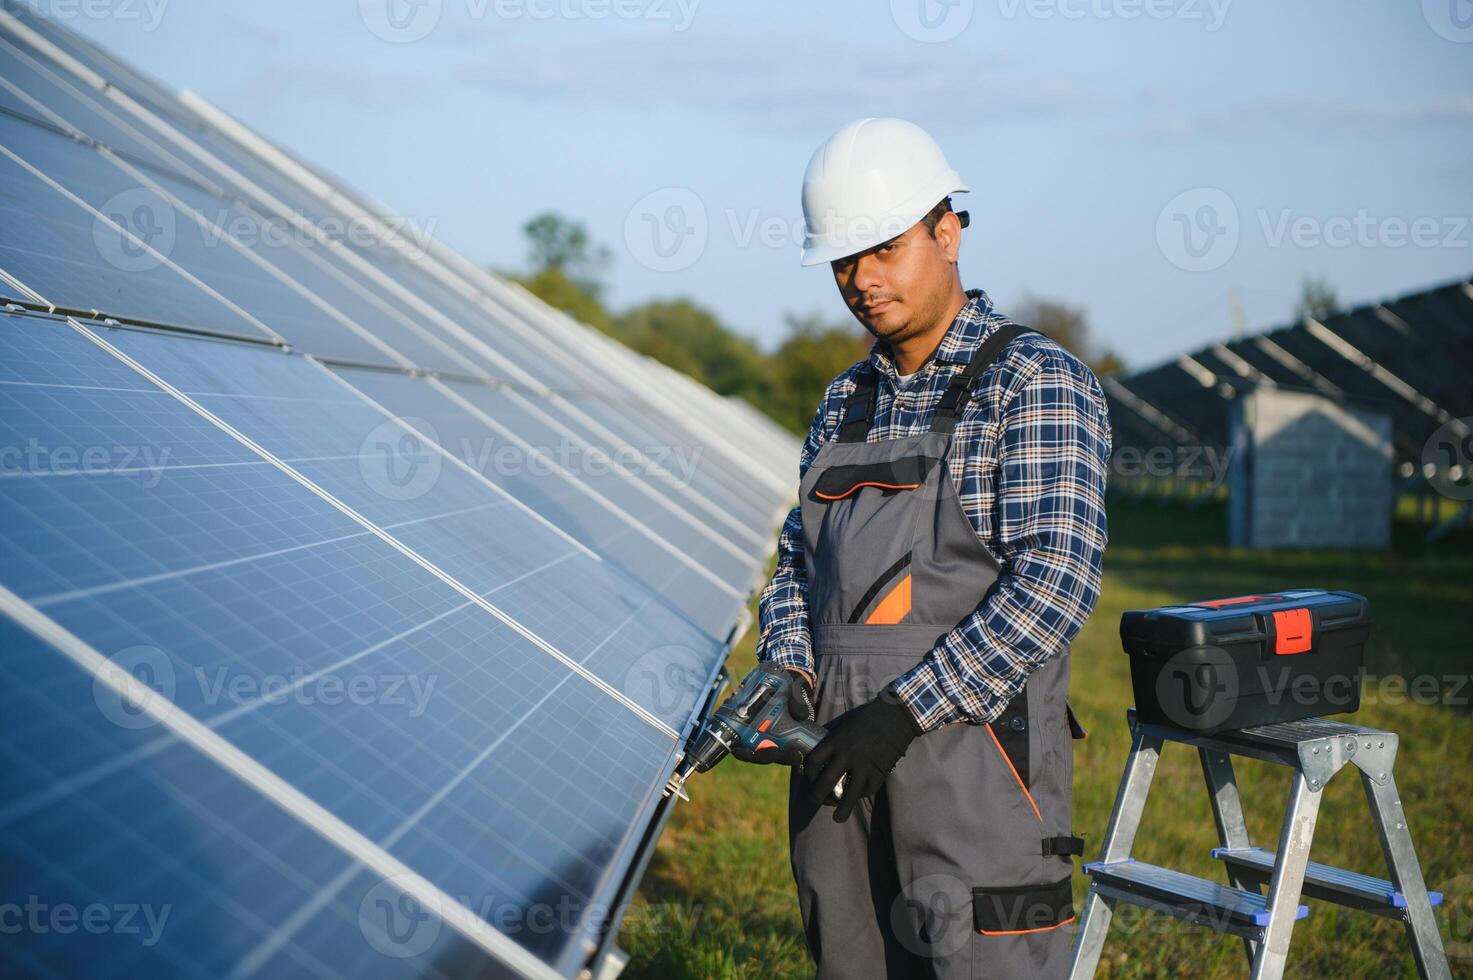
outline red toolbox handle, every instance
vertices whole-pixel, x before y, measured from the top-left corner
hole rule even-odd
[[[1250,602],[1273,600],[1281,597],[1270,595],[1249,595],[1237,597],[1196,602],[1191,604],[1201,607],[1216,608],[1228,605]]]
[[[1309,609],[1302,607],[1290,609],[1273,611],[1275,631],[1275,644],[1274,651],[1276,655],[1292,655],[1309,651],[1312,647],[1312,617]]]

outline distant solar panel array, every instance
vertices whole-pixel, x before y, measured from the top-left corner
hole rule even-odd
[[[313,171],[196,98],[176,96],[25,6],[5,0],[0,15],[0,683],[0,971],[10,975],[451,977],[573,975],[596,964],[663,811],[661,790],[735,635],[792,492],[793,440],[761,416],[581,326],[435,243],[403,234],[395,216]]]
[[[1431,440],[1440,431],[1453,433],[1458,443],[1469,437],[1467,420],[1473,417],[1473,281],[1459,281],[1447,285],[1250,336],[1211,345],[1156,367],[1105,380],[1104,387],[1110,402],[1117,454],[1121,447],[1179,449],[1183,447],[1223,449],[1229,442],[1229,406],[1242,392],[1262,385],[1306,390],[1387,412],[1392,419],[1394,455],[1398,476],[1409,480],[1436,479],[1452,466],[1467,465],[1460,452],[1439,454]]]

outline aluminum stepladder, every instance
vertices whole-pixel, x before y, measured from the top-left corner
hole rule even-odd
[[[1283,977],[1294,922],[1308,914],[1300,895],[1404,922],[1421,978],[1451,978],[1433,908],[1443,897],[1427,891],[1394,781],[1393,768],[1399,740],[1394,733],[1316,718],[1205,735],[1138,721],[1133,709],[1127,715],[1133,742],[1098,859],[1083,868],[1092,877],[1074,944],[1071,980],[1093,978],[1117,902],[1136,905],[1242,937],[1254,980]],[[1229,886],[1134,860],[1130,855],[1161,749],[1167,740],[1197,747],[1220,841],[1212,856],[1224,862]],[[1347,763],[1358,769],[1390,875],[1388,881],[1308,861],[1323,786]],[[1251,846],[1231,759],[1234,754],[1290,767],[1293,778],[1276,852]],[[1267,882],[1268,896],[1259,890]]]

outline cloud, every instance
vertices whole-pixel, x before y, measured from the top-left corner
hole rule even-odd
[[[809,132],[853,115],[941,115],[973,123],[1012,118],[1023,119],[1094,112],[1110,103],[1105,96],[1062,75],[1035,75],[1003,62],[939,46],[913,44],[863,45],[822,41],[784,50],[769,37],[728,32],[706,35],[691,32],[654,35],[627,34],[615,40],[584,38],[552,48],[528,44],[485,46],[481,56],[454,69],[453,77],[462,83],[510,97],[636,111],[670,106],[719,114],[754,128],[776,133]]]
[[[303,61],[296,59],[277,59],[240,85],[240,98],[255,100],[289,98],[308,102],[374,110],[397,108],[415,104],[431,84],[429,79],[420,75],[387,71],[379,67],[371,68],[360,65]]]
[[[230,14],[225,14],[222,18],[222,23],[231,32],[232,36],[247,38],[269,47],[281,47],[288,34],[280,28],[268,23],[250,20]]]
[[[1321,137],[1360,136],[1407,128],[1453,125],[1464,128],[1473,122],[1473,95],[1423,99],[1398,103],[1357,101],[1352,99],[1300,96],[1253,100],[1218,109],[1197,112],[1163,109],[1164,100],[1154,93],[1141,99],[1152,104],[1153,114],[1133,124],[1107,131],[1108,138],[1162,143],[1217,139],[1230,140],[1255,139],[1287,134],[1309,134]]]

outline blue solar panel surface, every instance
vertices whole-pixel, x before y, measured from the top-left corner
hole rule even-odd
[[[118,331],[108,341],[346,505],[576,661],[621,690],[632,683],[627,676],[631,664],[662,647],[685,662],[714,664],[719,656],[719,642],[622,569],[566,536],[509,496],[406,428],[403,422],[370,406],[306,359],[273,351],[202,341],[187,342],[143,332]],[[661,719],[673,727],[682,725],[694,704],[661,704]]]
[[[756,558],[732,545],[692,514],[682,488],[684,459],[675,460],[648,442],[645,448],[663,460],[647,455],[642,459],[570,437],[524,407],[529,397],[486,385],[455,381],[441,384],[399,373],[339,371],[354,387],[400,417],[422,420],[452,452],[482,475],[503,486],[555,524],[602,552],[618,555],[629,570],[720,636],[721,617],[730,615],[741,591],[735,584],[756,578]],[[650,469],[662,463],[674,472],[670,483],[650,479]]]
[[[35,555],[76,556],[48,564],[4,561],[0,582],[99,651],[150,678],[178,710],[188,712],[454,895],[493,892],[512,907],[528,909],[550,890],[586,902],[644,806],[675,741],[238,443],[68,326],[4,316],[4,446],[32,439],[54,459],[82,458],[94,436],[156,462],[149,466],[10,471],[0,485],[6,545],[22,525],[38,534],[25,543]],[[14,768],[6,788],[7,844],[23,858],[25,817],[55,812],[159,752],[173,740],[156,733],[141,759],[58,740],[70,753]],[[37,661],[31,643],[5,646],[10,667],[36,671],[38,693],[81,674],[54,653]],[[539,954],[555,960],[569,936],[522,934]],[[618,620],[585,659],[621,635]],[[157,344],[214,346],[202,341],[158,338]],[[123,704],[111,711],[131,733]],[[362,697],[329,693],[357,685]]]
[[[651,399],[652,368],[566,355],[599,350],[578,327],[475,271],[383,233],[390,218],[214,121],[55,22],[0,0],[0,299],[0,510],[0,898],[38,917],[0,946],[0,972],[25,975],[442,977],[576,974],[604,946],[668,777],[764,564],[784,495],[708,392]],[[49,928],[50,916],[85,913],[104,923],[95,930]]]

